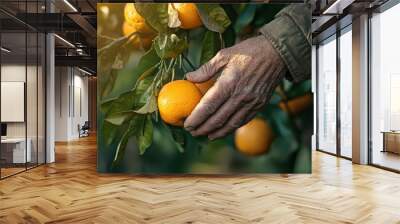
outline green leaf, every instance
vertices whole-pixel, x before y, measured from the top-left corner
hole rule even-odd
[[[132,114],[128,112],[120,112],[122,113],[117,113],[111,114],[111,115],[106,117],[105,120],[106,121],[110,123],[118,126],[121,125],[132,116]]]
[[[167,140],[168,139],[172,142],[177,150],[182,153],[184,152],[184,148],[182,146],[174,137],[174,135],[172,129],[174,129],[174,127],[169,126],[164,123],[165,122],[160,121],[159,123],[160,125],[160,129]],[[176,135],[175,137],[177,137]]]
[[[154,95],[150,95],[152,96],[149,96],[147,103],[139,109],[134,111],[135,112],[139,114],[146,114],[154,112],[157,110],[157,104],[156,97]]]
[[[190,40],[188,44],[187,55],[186,55],[188,59],[192,62],[195,67],[200,67],[200,60],[202,52],[202,49],[203,39],[206,31],[209,31],[204,27],[203,26],[196,29],[190,30],[188,34],[188,39]]]
[[[236,33],[240,33],[244,27],[245,27],[250,24],[253,20],[254,19],[257,7],[257,5],[253,4],[247,4],[243,11],[239,14],[239,16],[236,21],[234,27]]]
[[[106,114],[105,120],[115,125],[120,125],[131,118],[134,114],[142,114],[151,113],[157,110],[157,106],[154,91],[152,87],[153,83],[154,75],[150,75],[139,81],[135,89],[129,92],[124,94],[119,97],[114,101],[109,102],[104,104],[111,109]]]
[[[132,121],[131,119],[129,126],[124,132],[117,146],[117,147],[112,164],[113,167],[117,166],[123,158],[127,144],[129,140],[132,136],[135,131],[135,127],[136,121],[134,118]]]
[[[182,36],[183,35],[179,36],[177,34],[174,33],[170,34],[161,34],[157,36],[154,40],[154,46],[158,56],[163,59],[174,58],[176,57],[184,51],[188,46],[186,39]]]
[[[105,120],[110,123],[117,125],[120,125],[130,118],[134,114],[134,110],[142,107],[149,101],[149,96],[154,95],[151,91],[151,85],[154,78],[155,71],[157,67],[159,62],[157,62],[152,65],[153,60],[147,61],[146,59],[149,54],[145,54],[142,58],[136,68],[141,71],[143,71],[141,76],[137,80],[137,84],[129,91],[122,94],[115,98],[110,99],[103,101],[101,105],[101,109],[105,114]],[[155,105],[150,104],[147,108],[148,111],[154,110],[153,107]],[[139,112],[143,111],[144,110],[139,110]]]
[[[215,32],[210,31],[206,31],[206,32],[203,39],[202,46],[203,46],[202,49],[201,55],[200,64],[204,64],[205,63],[215,56],[215,55],[221,48],[221,43],[219,38],[219,34]]]
[[[203,4],[199,3],[201,4],[196,4],[200,17],[203,23],[209,30],[220,33],[223,33],[227,27],[231,24],[231,22],[228,16],[222,7],[218,4]]]
[[[114,87],[114,84],[116,80],[116,72],[113,72],[113,69],[121,69],[126,62],[130,54],[131,50],[124,47],[124,46],[135,33],[128,36],[124,36],[114,40],[103,47],[97,51],[97,55],[98,61],[97,65],[99,77],[100,89],[100,94],[101,98],[105,97],[111,92]],[[99,42],[99,46],[102,46]]]
[[[122,126],[117,126],[107,122],[103,122],[104,139],[106,144],[106,146],[108,146],[112,144],[118,135],[119,131],[124,127]]]
[[[294,98],[298,96],[300,96],[311,93],[311,80],[306,80],[302,82],[292,86],[289,90],[288,92],[287,90],[287,95],[289,99]]]
[[[151,27],[160,33],[164,33],[168,31],[169,30],[168,23],[169,19],[168,8],[168,4],[166,3],[135,3],[135,7],[136,11],[140,14]]]
[[[153,124],[151,119],[151,115],[147,115],[143,121],[140,131],[136,132],[135,136],[136,135],[139,146],[139,151],[141,155],[145,153],[146,149],[150,147],[152,143],[153,139]]]
[[[157,54],[153,48],[152,48],[144,54],[130,53],[131,56],[135,57],[136,64],[129,64],[119,71],[114,87],[111,93],[108,95],[108,99],[117,97],[122,94],[131,91],[134,87],[136,83],[138,78],[140,77],[147,71],[152,67],[157,68],[157,64],[161,61]]]
[[[180,128],[172,127],[170,127],[170,129],[172,136],[173,140],[176,142],[178,151],[182,153],[184,152],[184,148],[186,143],[184,131]]]
[[[154,81],[156,74],[154,73],[151,75],[149,75],[140,80],[138,80],[138,82],[134,91],[134,101],[132,105],[134,110],[139,110],[147,104],[148,104],[150,100],[153,100],[150,98],[155,96],[155,87],[154,89],[155,81]],[[150,110],[154,106],[155,101],[150,103],[148,106],[152,106],[148,109]]]
[[[236,34],[233,28],[232,27],[228,27],[228,29],[226,29],[226,30],[223,34],[224,46],[225,48],[230,47],[234,45],[236,41]]]

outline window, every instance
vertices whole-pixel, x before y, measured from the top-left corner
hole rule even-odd
[[[336,78],[337,74],[336,67],[336,36],[333,36],[319,45],[317,54],[318,72],[318,82],[317,86],[318,96],[318,134],[317,138],[318,146],[317,144],[318,149],[324,151],[332,153],[336,153],[336,91]]]
[[[400,45],[398,41],[400,38],[400,31],[397,27],[400,20],[400,6],[399,4],[381,13],[374,14],[371,20],[371,78],[370,117],[371,123],[370,135],[372,143],[371,155],[371,161],[373,164],[393,169],[400,170],[400,102],[399,98],[400,94],[400,66],[398,54],[400,51]]]
[[[341,31],[340,42],[340,101],[340,154],[345,157],[352,158],[352,33],[351,26],[347,26],[344,30]]]

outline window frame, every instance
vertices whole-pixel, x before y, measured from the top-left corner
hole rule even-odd
[[[348,32],[352,32],[351,28],[352,24],[351,19],[349,23],[349,17],[343,17],[343,21],[339,20],[338,23],[342,22],[344,23],[343,27],[337,28],[335,32],[327,36],[323,39],[319,39],[316,44],[316,54],[315,52],[316,60],[316,103],[315,101],[316,109],[316,151],[322,152],[328,154],[349,160],[351,161],[353,158],[342,155],[341,144],[341,129],[340,106],[341,101],[340,96],[341,69],[340,64],[340,40],[341,36]],[[327,41],[336,41],[336,149],[335,153],[330,152],[320,148],[319,137],[319,113],[320,109],[319,100],[319,90],[318,92],[320,82],[319,77],[320,79],[319,68],[319,53],[318,49],[322,43]],[[332,40],[328,40],[334,36],[336,37]],[[334,24],[335,27],[338,24]]]

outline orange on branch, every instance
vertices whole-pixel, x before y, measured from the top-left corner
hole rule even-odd
[[[184,121],[190,114],[199,102],[202,96],[200,90],[192,82],[185,80],[177,80],[166,84],[161,89],[158,96],[158,107],[162,120],[167,123],[176,126],[183,126]]]
[[[178,11],[178,15],[180,22],[181,20],[181,26],[179,26],[183,29],[193,29],[201,26],[202,25],[202,21],[201,20],[196,6],[195,3],[172,3],[174,8]]]
[[[312,94],[304,94],[306,95],[296,97],[292,99],[287,102],[287,107],[286,107],[284,102],[280,102],[279,105],[279,106],[283,111],[288,112],[288,108],[292,114],[297,114],[303,111],[312,105],[313,99]]]
[[[133,35],[130,40],[135,48],[140,48],[142,45],[144,49],[148,49],[151,46],[154,35]],[[123,23],[122,29],[124,36],[128,36],[137,31],[135,27],[130,24],[126,22]]]
[[[146,23],[145,19],[137,12],[135,8],[134,3],[128,3],[125,5],[124,12],[125,21],[131,25],[135,31],[135,32],[139,32],[142,34],[153,34],[154,32]]]
[[[274,138],[272,129],[266,121],[260,118],[254,118],[249,122],[235,131],[235,144],[238,151],[246,155],[253,156],[259,155],[267,152]]]

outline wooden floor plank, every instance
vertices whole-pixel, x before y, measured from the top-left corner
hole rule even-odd
[[[222,177],[218,176],[196,176],[180,177],[168,176],[148,177],[128,175],[100,174],[96,173],[96,141],[94,137],[90,137],[66,144],[56,144],[56,163],[40,167],[0,181],[0,223],[154,223],[400,223],[400,175],[368,166],[355,165],[348,161],[318,152],[313,152],[313,175],[247,175]]]

